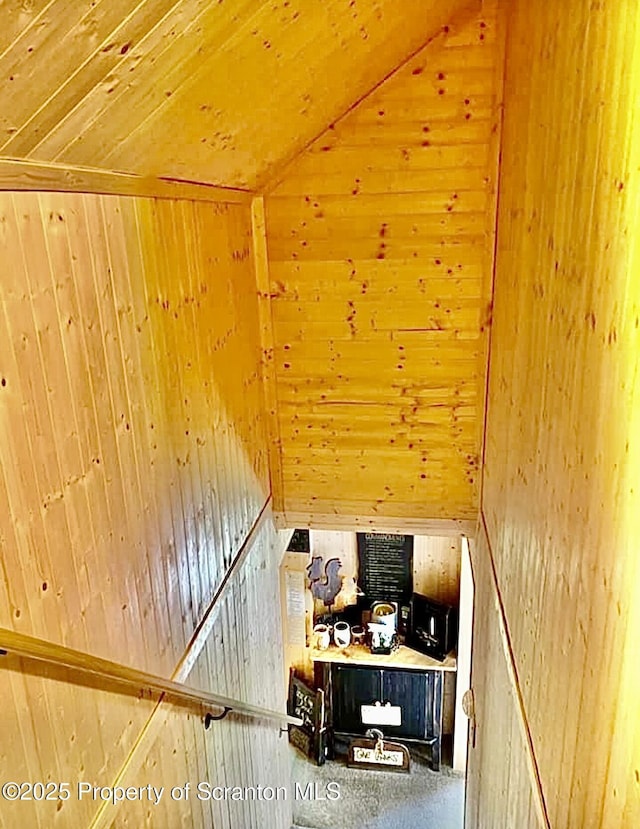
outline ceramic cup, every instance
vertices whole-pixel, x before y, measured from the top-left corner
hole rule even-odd
[[[365,631],[363,627],[358,625],[351,628],[351,638],[354,644],[358,645],[362,645],[364,643],[365,635]]]
[[[323,650],[328,649],[330,642],[330,634],[328,626],[323,624],[318,624],[314,626],[313,631],[316,648]]]
[[[334,627],[334,641],[337,647],[342,648],[346,648],[350,644],[351,638],[351,633],[349,624],[345,622],[337,622]]]

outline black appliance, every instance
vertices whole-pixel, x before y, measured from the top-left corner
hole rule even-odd
[[[432,657],[439,661],[443,661],[449,652],[455,648],[457,639],[458,619],[457,608],[436,601],[420,594],[413,593],[410,603],[409,618],[406,639],[406,644],[412,648]]]

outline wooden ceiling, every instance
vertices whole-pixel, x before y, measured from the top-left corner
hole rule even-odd
[[[198,0],[0,0],[0,156],[186,179],[249,189],[259,187],[324,129],[433,36],[460,11],[480,7],[476,0]]]

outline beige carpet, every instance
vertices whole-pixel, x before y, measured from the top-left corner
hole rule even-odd
[[[299,829],[463,829],[464,777],[444,766],[439,773],[432,772],[426,763],[412,757],[410,774],[351,769],[339,761],[327,763],[319,768],[292,748],[292,775],[296,797],[293,804],[294,825]],[[339,798],[332,800],[332,795],[339,790]]]

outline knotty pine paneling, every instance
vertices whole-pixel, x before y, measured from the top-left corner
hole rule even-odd
[[[4,193],[0,195],[1,327],[0,385],[0,625],[169,677],[173,674],[227,569],[262,509],[269,490],[264,432],[257,303],[252,260],[250,206],[59,193]],[[13,779],[19,768],[25,780],[91,780],[111,786],[150,713],[152,703],[33,675],[25,664],[23,672],[7,670],[0,675],[0,699],[8,710],[22,713],[2,723],[1,778]],[[18,804],[5,826],[51,826],[86,826],[99,804],[70,800],[57,815],[56,803]],[[233,635],[227,633],[225,660],[240,697],[251,669]],[[271,659],[275,688],[281,688],[280,638],[274,629],[261,659]],[[278,588],[267,579],[262,597],[242,598],[252,619],[273,588],[273,606],[277,606]],[[229,756],[244,769],[242,756],[234,746]],[[267,685],[269,672],[263,664],[260,674]]]
[[[0,156],[74,165],[251,188],[264,181],[411,54],[463,9],[479,6],[479,0],[374,0],[362,4],[346,0],[288,0],[272,3],[261,0],[141,0],[116,0],[88,3],[83,0],[24,1],[8,0],[2,4],[3,31],[0,37]]]
[[[640,214],[640,123],[637,118],[640,89],[640,13],[635,3],[570,1],[553,7],[542,2],[512,2],[507,49],[504,131],[483,506],[551,826],[630,827],[640,824],[640,736],[637,713],[640,679],[638,668],[638,556],[639,516],[637,487],[640,450],[638,363],[640,352],[640,263],[637,243]]]
[[[493,245],[497,143],[501,86],[501,30],[495,2],[484,2],[481,13],[470,14],[451,25],[340,120],[334,123],[286,169],[283,179],[265,198],[281,468],[274,484],[274,501],[286,524],[338,527],[338,520],[411,520],[427,522],[476,518],[479,438],[482,419],[487,325]]]
[[[511,681],[508,664],[509,657],[501,631],[500,607],[494,584],[486,537],[481,526],[476,541],[471,544],[474,585],[474,611],[471,685],[473,689],[475,713],[475,740],[471,721],[467,760],[467,791],[465,805],[465,826],[475,829],[493,829],[497,827],[517,827],[521,829],[542,829],[545,825],[537,807],[536,790],[528,761],[527,740],[520,714],[518,699]]]
[[[141,786],[152,780],[166,789],[163,799],[155,809],[136,802],[106,809],[100,824],[118,829],[164,826],[210,827],[271,826],[287,829],[291,824],[291,805],[294,795],[290,783],[290,759],[287,741],[274,724],[230,715],[223,721],[213,722],[208,730],[204,729],[201,715],[195,712],[188,713],[165,703],[157,714],[150,745],[143,748],[144,758],[139,767],[128,771],[125,785]],[[239,696],[250,703],[276,710],[284,710],[286,689],[283,677],[280,619],[277,602],[265,613],[265,597],[279,595],[278,563],[284,546],[267,520],[240,572],[231,582],[229,590],[217,609],[213,630],[189,678],[189,683],[228,696]],[[265,787],[284,788],[287,799],[218,801],[197,798],[197,785],[201,780],[215,786]],[[191,782],[191,792],[188,800],[174,801],[170,798],[170,789]]]
[[[413,577],[414,591],[428,596],[438,601],[458,606],[460,599],[461,537],[414,536],[414,568]]]

